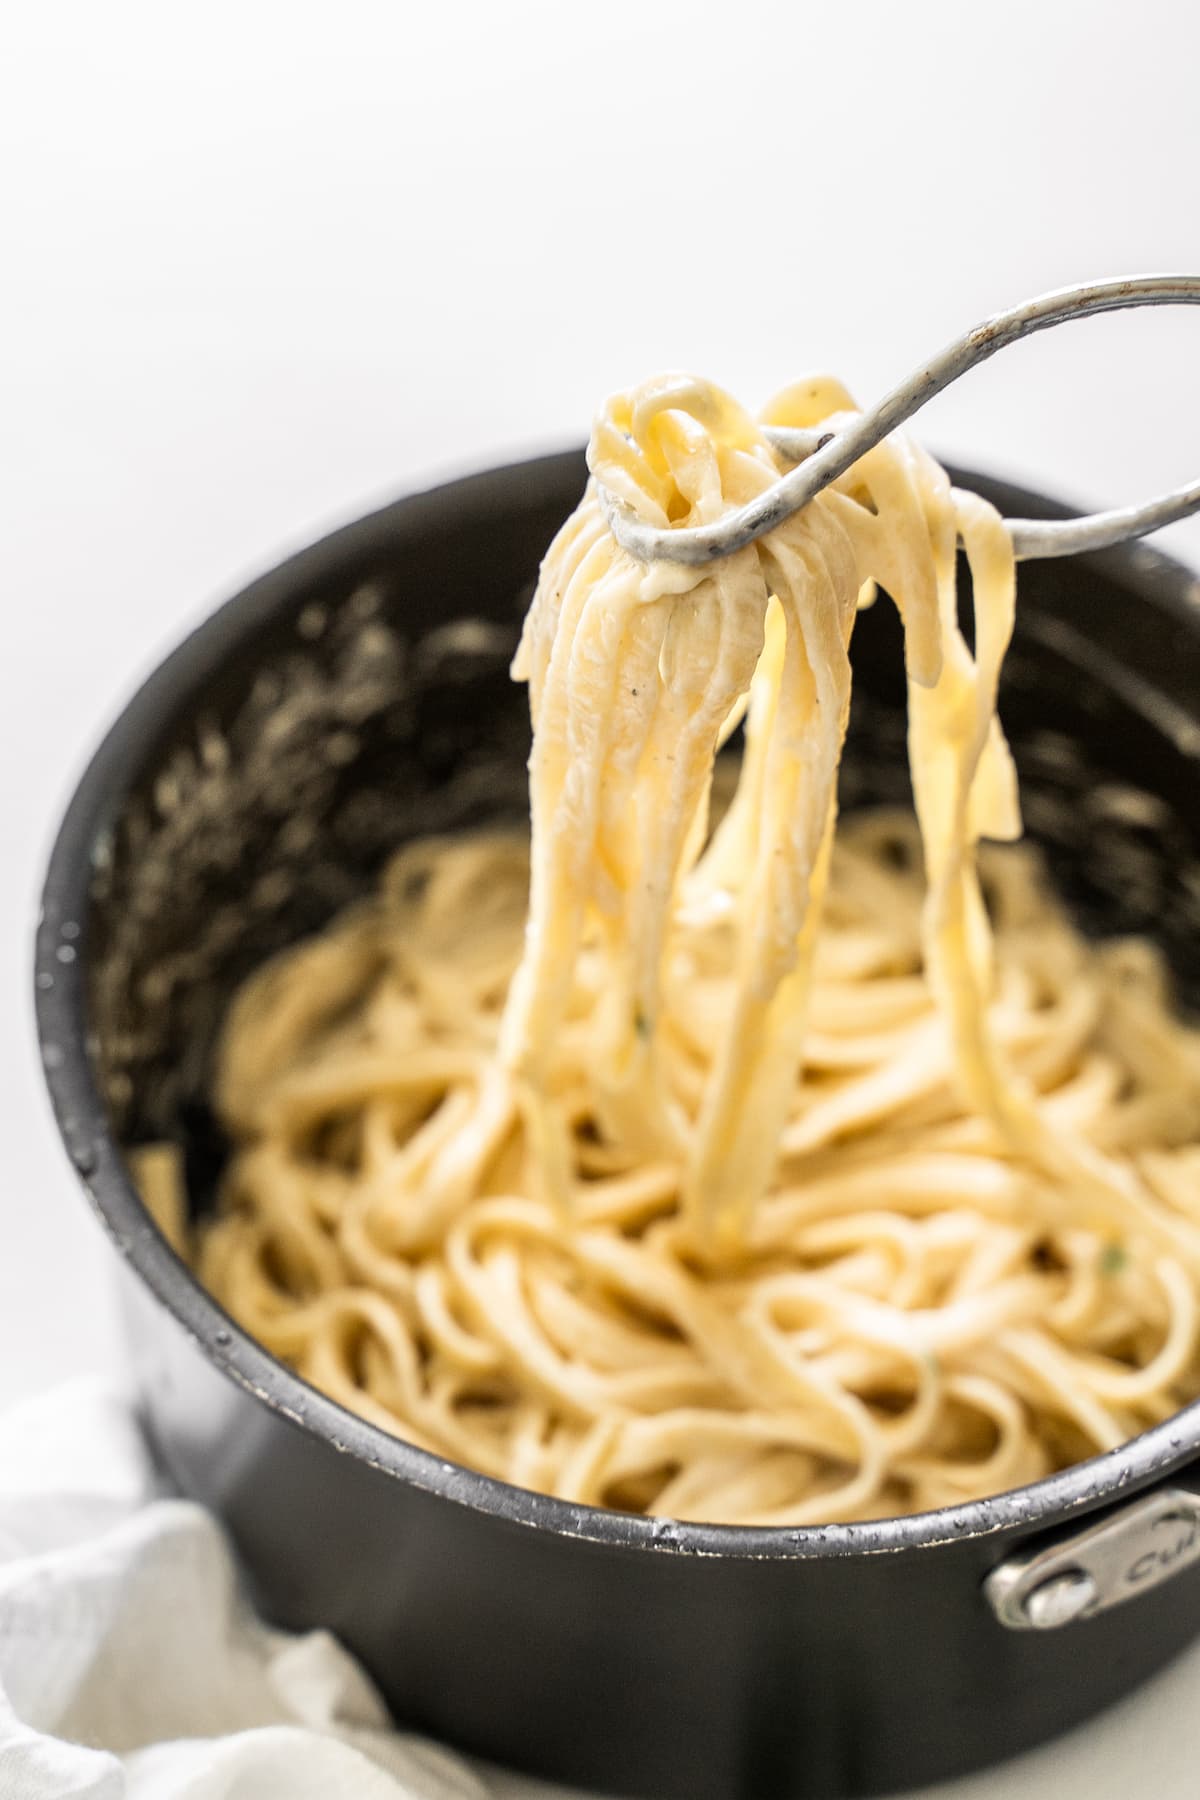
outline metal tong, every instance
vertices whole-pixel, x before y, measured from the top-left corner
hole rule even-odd
[[[839,430],[764,428],[764,434],[775,448],[798,465],[752,501],[710,524],[689,528],[654,528],[601,485],[599,497],[615,539],[642,563],[663,560],[699,567],[734,553],[794,515],[880,441],[954,381],[1016,340],[1075,319],[1142,306],[1200,304],[1200,275],[1146,275],[1092,283],[1054,291],[990,317],[944,348],[870,409]],[[1143,503],[1061,521],[1007,520],[1018,560],[1061,556],[1096,550],[1149,533],[1200,510],[1200,480]]]

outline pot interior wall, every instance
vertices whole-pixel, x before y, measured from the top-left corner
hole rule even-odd
[[[123,1143],[168,1138],[186,1145],[193,1205],[206,1205],[224,1149],[207,1104],[214,1036],[235,986],[264,956],[315,928],[372,883],[388,854],[408,836],[525,815],[526,691],[509,680],[508,665],[542,551],[583,485],[582,460],[566,455],[398,504],[268,579],[211,621],[158,680],[173,684],[169,708],[140,747],[136,776],[96,849],[89,941],[93,1043],[114,1125]],[[1005,675],[1000,709],[1019,766],[1028,834],[1046,847],[1055,877],[1088,932],[1149,932],[1166,948],[1182,998],[1200,1006],[1200,715],[1194,709],[1200,663],[1200,612],[1189,613],[1181,572],[1140,549],[1096,559],[1027,565],[1021,570],[1017,632]],[[855,698],[841,793],[843,806],[908,799],[900,628],[884,597],[860,617],[854,638]],[[1011,512],[1053,514],[1061,509],[993,483],[965,477]]]

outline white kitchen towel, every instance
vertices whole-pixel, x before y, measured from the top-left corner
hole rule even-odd
[[[327,1632],[295,1637],[263,1626],[241,1595],[225,1535],[202,1507],[163,1494],[127,1403],[110,1387],[89,1380],[25,1404],[0,1421],[0,1800],[376,1800],[477,1800],[522,1792],[508,1780],[474,1772],[462,1758],[391,1727],[381,1702],[359,1667]]]
[[[24,1405],[0,1421],[0,1800],[361,1800],[551,1800],[552,1789],[479,1767],[424,1740],[394,1729],[364,1672],[327,1632],[293,1636],[263,1626],[240,1593],[234,1561],[221,1529],[203,1509],[162,1492],[127,1401],[110,1385],[86,1380]],[[1157,1800],[1194,1800],[1200,1789],[1200,1651],[1196,1649],[1123,1705],[1060,1742],[994,1771],[936,1789],[937,1800],[1124,1800],[1153,1791]]]

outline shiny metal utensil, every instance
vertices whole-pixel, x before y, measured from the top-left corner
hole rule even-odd
[[[875,406],[838,431],[766,428],[765,435],[784,456],[799,464],[766,491],[718,521],[699,527],[658,529],[647,524],[601,485],[601,503],[616,541],[641,562],[664,560],[698,567],[730,555],[783,523],[944,388],[1009,344],[1040,331],[1093,314],[1152,305],[1200,305],[1200,275],[1144,275],[1059,289],[997,314],[971,329],[919,368]],[[1007,520],[1018,560],[1061,556],[1099,549],[1155,531],[1200,509],[1200,480],[1141,504],[1062,521]]]

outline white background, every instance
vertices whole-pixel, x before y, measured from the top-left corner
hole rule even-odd
[[[0,58],[0,845],[0,1402],[118,1357],[102,1243],[74,1188],[49,1125],[33,1045],[28,969],[37,882],[57,814],[98,732],[183,627],[280,553],[440,472],[583,438],[594,403],[610,389],[669,365],[708,373],[754,404],[798,372],[826,366],[869,400],[951,335],[993,309],[1052,286],[1102,274],[1200,267],[1196,77],[1200,12],[1178,0],[894,3],[584,4],[212,0],[204,7],[56,2],[9,13]],[[1200,319],[1161,311],[1078,327],[1008,353],[930,409],[921,430],[935,448],[1089,501],[1128,500],[1193,474],[1200,459]],[[1200,561],[1200,524],[1165,536]]]

